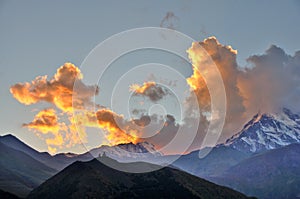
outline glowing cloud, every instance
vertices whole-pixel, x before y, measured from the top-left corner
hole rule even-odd
[[[73,110],[73,108],[80,109],[84,107],[84,105],[91,104],[91,97],[98,93],[98,86],[87,86],[82,83],[81,80],[83,76],[78,68],[74,65],[70,63],[66,63],[59,68],[53,78],[48,81],[46,76],[42,76],[38,77],[30,83],[26,82],[13,85],[10,89],[10,91],[14,97],[21,103],[28,105],[37,103],[43,101],[48,102],[54,104],[58,108],[65,112],[69,112]],[[78,93],[73,93],[73,87],[76,80],[76,86],[78,86]]]
[[[56,148],[54,147],[62,147],[64,143],[64,140],[62,135],[61,132],[67,130],[67,126],[63,123],[58,123],[58,118],[54,109],[46,109],[41,111],[35,116],[33,121],[27,124],[23,124],[23,126],[46,135],[51,135],[49,136],[53,138],[46,138],[46,142],[48,146],[48,148],[51,153],[55,153],[56,152]]]
[[[46,138],[46,143],[50,152],[55,153],[58,148],[67,148],[86,141],[86,127],[92,127],[104,129],[106,133],[105,136],[110,144],[129,143],[129,142],[136,143],[137,141],[133,134],[135,131],[129,128],[130,122],[125,121],[123,117],[107,109],[101,109],[94,112],[87,109],[91,105],[95,105],[95,107],[100,107],[91,100],[93,96],[98,94],[98,86],[87,86],[81,81],[83,76],[80,70],[74,65],[70,63],[66,63],[59,68],[53,78],[48,81],[47,76],[38,77],[31,82],[19,83],[12,86],[10,90],[14,98],[15,98],[21,103],[27,105],[43,102],[47,102],[54,105],[61,113],[56,113],[55,109],[46,109],[39,112],[35,117],[32,122],[23,125],[23,127],[33,130],[38,133],[40,137],[44,138],[42,135],[48,135],[44,137],[54,137],[52,138]],[[58,114],[68,123],[59,122]],[[121,124],[123,124],[125,130],[121,129],[115,119]],[[76,93],[73,89],[74,85],[77,86]],[[75,110],[76,114],[73,114]]]
[[[201,42],[193,43],[190,49],[187,50],[188,55],[194,65],[193,68],[193,73],[191,77],[187,78],[187,82],[190,86],[192,92],[196,94],[198,100],[198,104],[191,104],[188,98],[187,101],[187,105],[190,106],[188,115],[193,115],[194,106],[200,106],[201,113],[204,117],[204,122],[202,119],[200,126],[207,126],[210,121],[218,117],[218,115],[212,116],[208,114],[211,110],[211,103],[210,94],[205,81],[210,81],[211,83],[212,91],[217,93],[220,88],[219,84],[215,83],[216,71],[211,69],[216,66],[223,80],[226,93],[227,102],[225,124],[222,135],[223,139],[233,132],[235,132],[239,130],[241,124],[245,123],[245,118],[241,117],[245,109],[243,105],[243,98],[240,94],[239,89],[237,85],[237,81],[240,71],[236,61],[236,57],[237,51],[230,46],[226,46],[219,43],[215,37],[210,37]],[[199,71],[196,66],[205,66],[203,71]],[[205,135],[205,132],[199,132],[199,135]],[[208,65],[213,63],[209,60],[213,60],[214,65]],[[205,76],[206,80],[202,77]]]
[[[236,60],[237,51],[230,46],[220,44],[215,37],[210,37],[196,44],[192,44],[191,48],[187,51],[192,63],[197,63],[197,65],[206,64],[207,54],[212,59],[218,68],[223,80],[226,92],[227,100],[227,111],[225,123],[221,140],[224,139],[240,130],[245,122],[258,112],[274,112],[285,106],[292,108],[299,112],[300,86],[300,55],[300,51],[296,52],[294,56],[287,55],[280,47],[272,46],[262,55],[256,55],[250,56],[247,60],[250,65],[249,67],[239,67]],[[203,115],[210,111],[210,96],[204,80],[202,76],[204,74],[213,81],[214,74],[207,71],[199,71],[193,66],[193,73],[191,77],[187,78],[187,83],[190,85],[191,91],[197,95],[198,101]],[[194,105],[187,100],[187,104],[192,107],[188,110],[192,111]],[[203,55],[203,50],[199,49],[199,46],[207,52]],[[214,91],[218,90],[217,84]]]
[[[84,110],[86,106],[93,105],[91,98],[98,93],[98,86],[86,86],[81,80],[83,76],[80,70],[74,65],[70,63],[66,63],[58,69],[56,73],[49,81],[46,76],[41,76],[30,82],[20,83],[13,85],[10,89],[11,95],[21,103],[26,105],[35,104],[41,102],[47,102],[54,105],[58,109],[61,111],[62,117],[66,117],[68,124],[58,121],[59,119],[54,109],[47,109],[42,111],[37,114],[32,122],[23,125],[23,126],[43,134],[52,134],[55,139],[46,139],[49,151],[53,153],[56,151],[56,147],[71,147],[86,140],[85,128],[81,126],[76,127],[76,122],[73,117],[73,110]],[[77,93],[74,92],[73,87],[76,80]]]
[[[210,115],[211,98],[203,76],[214,82],[215,74],[210,71],[208,65],[207,70],[200,71],[193,66],[193,74],[186,80],[190,87],[190,92],[196,93],[198,104],[192,103],[193,100],[187,99],[186,103],[189,112],[183,123],[177,124],[174,117],[168,115],[166,122],[158,121],[159,124],[164,123],[162,128],[152,137],[145,139],[139,139],[144,132],[143,127],[148,125],[153,118],[145,115],[138,119],[126,119],[121,115],[93,103],[92,97],[99,93],[99,87],[86,85],[82,82],[83,75],[77,67],[69,62],[60,67],[52,78],[45,76],[39,76],[31,82],[18,83],[10,87],[10,91],[14,98],[24,105],[29,105],[47,101],[53,108],[43,110],[36,114],[32,122],[22,125],[27,128],[34,131],[45,140],[51,153],[55,153],[57,149],[64,147],[71,147],[86,140],[86,127],[100,128],[104,130],[105,137],[111,145],[130,142],[135,143],[145,140],[149,141],[158,146],[163,146],[174,137],[178,128],[183,126],[188,133],[195,118],[192,118],[196,106],[200,106],[201,123],[195,140],[190,149],[197,149],[201,144],[210,119],[218,118],[218,115]],[[215,63],[222,77],[227,97],[227,111],[223,133],[220,142],[237,132],[248,119],[259,110],[271,112],[275,109],[287,105],[299,111],[300,92],[300,50],[292,56],[288,55],[280,48],[272,46],[262,55],[255,55],[247,58],[252,67],[244,68],[239,67],[236,60],[237,51],[230,46],[220,44],[215,37],[210,37],[201,42],[195,43],[186,51],[193,65],[206,65],[212,62],[207,62],[208,57]],[[129,88],[133,95],[146,97],[155,102],[169,94],[168,90],[151,81],[141,85],[135,84]],[[175,16],[170,12],[165,18],[169,20]],[[100,109],[93,111],[87,107],[92,106]],[[219,86],[215,84],[214,92],[218,92]],[[76,84],[76,92],[72,89]],[[134,110],[138,115],[138,110]]]
[[[138,141],[138,137],[135,135],[130,131],[126,131],[121,129],[122,126],[126,127],[126,124],[124,124],[124,119],[122,116],[115,113],[110,110],[107,109],[97,110],[96,115],[97,121],[100,127],[106,130],[107,132],[106,138],[109,140],[110,144],[114,145],[124,143],[131,143],[129,142],[135,143]]]

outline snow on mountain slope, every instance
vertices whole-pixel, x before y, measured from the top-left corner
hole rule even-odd
[[[300,143],[300,116],[291,112],[289,109],[283,108],[282,111],[276,114],[267,114],[267,113],[255,115],[244,127],[240,132],[234,135],[226,141],[224,145],[230,146],[240,151],[246,152],[250,152],[254,153],[277,148],[288,145],[294,143]]]
[[[127,158],[132,159],[136,159],[153,157],[162,156],[162,154],[156,151],[153,145],[147,142],[143,142],[135,144],[131,143],[125,144],[121,144],[114,146],[110,146],[104,145],[98,148],[93,149],[88,152],[88,153],[92,154],[93,157],[97,157],[105,152],[107,156],[120,160],[121,159],[125,159]]]

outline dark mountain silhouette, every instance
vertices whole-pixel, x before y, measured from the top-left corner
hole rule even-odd
[[[19,199],[19,197],[15,195],[8,192],[4,191],[0,189],[0,198],[3,199]]]
[[[199,158],[199,151],[195,151],[190,153],[186,155],[181,156],[178,160],[173,163],[173,165],[183,170],[195,175],[203,178],[207,178],[213,176],[217,176],[221,174],[226,170],[242,161],[250,156],[251,154],[241,152],[230,147],[224,146],[218,146],[213,148],[212,148],[208,155],[203,158]],[[204,150],[209,150],[207,149],[201,149]]]
[[[60,170],[62,169],[73,162],[77,160],[74,158],[78,155],[74,154],[68,153],[65,154],[63,153],[52,156],[49,153],[45,152],[40,152],[30,147],[14,136],[10,134],[4,136],[0,136],[0,142],[14,149],[22,152],[30,156],[36,160],[43,163],[49,167],[50,167],[56,170]],[[91,155],[90,160],[92,157]]]
[[[248,195],[253,195],[262,198],[300,198],[300,152],[299,148],[300,142],[300,116],[287,109],[283,109],[282,112],[275,114],[256,114],[244,127],[242,131],[228,139],[226,143],[215,146],[206,157],[200,159],[198,155],[200,151],[195,151],[180,158],[172,164],[183,170],[218,184],[230,187]]]
[[[57,171],[51,168],[36,160],[30,156],[22,152],[9,147],[0,142],[0,189],[10,192],[23,197],[27,195],[31,190],[39,185],[47,179],[55,174]]]
[[[0,136],[0,142],[10,147],[11,148],[21,151],[25,153],[38,160],[41,160],[46,159],[50,156],[52,156],[49,153],[45,152],[39,152],[30,147],[16,137],[10,134],[6,134],[8,135]]]
[[[291,144],[291,145],[278,149],[271,150],[254,156],[243,161],[227,170],[224,174],[216,178],[211,178],[214,182],[228,186],[244,193],[264,199],[279,199],[300,198],[300,144]]]
[[[23,152],[35,159],[56,170],[61,170],[72,163],[76,161],[87,161],[91,160],[95,157],[97,157],[105,152],[106,154],[114,159],[122,161],[137,161],[140,159],[145,160],[149,159],[163,156],[160,153],[156,152],[153,145],[147,142],[143,142],[135,144],[131,143],[124,144],[120,144],[115,146],[111,146],[103,145],[99,147],[92,149],[87,152],[82,154],[66,153],[60,153],[53,156],[46,152],[39,152],[34,149],[30,147],[14,136],[10,134],[4,136],[0,136],[0,142],[10,147]]]
[[[300,189],[299,181],[300,177],[299,145],[292,143],[299,143],[300,137],[300,116],[287,109],[283,109],[282,113],[274,114],[258,114],[244,126],[243,130],[227,140],[227,142],[214,147],[208,155],[203,158],[199,158],[199,151],[195,151],[180,157],[172,166],[218,184],[230,187],[248,195],[254,195],[260,198],[293,198],[300,197],[300,193],[296,192]],[[105,153],[110,157],[119,161],[124,162],[149,161],[155,164],[164,164],[175,156],[164,156],[156,152],[152,145],[148,143],[140,143],[135,145],[131,143],[114,146],[101,146],[83,154],[62,153],[52,156],[47,153],[41,153],[31,148],[15,137],[11,135],[6,136],[0,136],[0,146],[5,150],[1,150],[1,165],[0,188],[8,192],[12,186],[14,191],[17,190],[18,194],[24,195],[54,174],[53,170],[61,170],[71,164],[72,168],[77,164],[81,165],[82,169],[91,172],[98,174],[96,166],[89,166],[96,163],[91,163],[73,162],[78,161],[89,161],[96,157]],[[102,181],[105,176],[104,191],[106,194],[113,193],[117,190],[130,194],[134,191],[138,183],[128,187],[125,182],[114,184],[110,176],[111,175],[118,179],[116,175],[120,175],[120,179],[124,178],[129,179],[131,184],[134,177],[139,182],[138,174],[124,174],[122,171],[115,175],[111,170],[104,169],[108,174],[101,174],[102,177],[91,178],[97,182]],[[81,179],[84,174],[82,172],[80,176],[70,174],[66,180],[71,183],[70,187],[64,187],[68,193],[72,192],[70,189],[74,186],[82,187],[84,185],[73,182],[71,176],[76,176]],[[118,163],[117,165],[135,170],[139,168],[141,163],[134,163],[122,164]],[[87,182],[87,186],[93,193],[98,191],[97,186]],[[45,190],[39,187],[30,195],[33,197],[38,193],[45,194]],[[24,169],[24,165],[29,164],[30,161],[30,168],[38,168],[33,171]],[[10,157],[15,157],[22,156],[17,160],[8,159],[9,154],[14,154]],[[55,168],[50,172],[45,172],[49,167]],[[147,167],[152,165],[150,164],[142,163]],[[78,191],[76,196],[84,193]],[[128,195],[128,197],[135,197],[135,195]],[[156,182],[160,182],[160,180],[155,178]],[[52,178],[57,180],[56,176]],[[44,183],[41,187],[45,187]],[[108,188],[111,184],[112,188]],[[163,187],[170,189],[170,187]],[[193,193],[195,196],[195,189]]]
[[[31,192],[28,198],[62,198],[66,199],[71,198],[207,198],[228,198],[232,199],[237,198],[247,198],[246,196],[231,189],[214,184],[205,180],[201,179],[179,170],[166,167],[158,170],[146,173],[128,173],[116,170],[107,166],[96,159],[86,162],[76,162],[66,168]],[[143,162],[129,163],[120,163],[105,156],[105,161],[117,167],[136,168],[155,168],[159,166]]]

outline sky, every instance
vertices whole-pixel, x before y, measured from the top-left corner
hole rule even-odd
[[[47,75],[51,78],[59,67],[67,62],[71,62],[77,66],[81,64],[90,51],[101,42],[110,36],[129,29],[145,27],[159,27],[168,13],[172,15],[172,24],[174,29],[183,33],[198,41],[202,41],[211,36],[215,36],[222,45],[229,45],[239,52],[236,56],[237,64],[241,67],[245,67],[249,64],[245,60],[252,55],[262,54],[273,45],[280,47],[286,53],[292,56],[300,49],[298,38],[300,34],[300,26],[296,25],[300,18],[300,2],[296,0],[284,1],[198,1],[194,0],[170,1],[87,1],[13,1],[0,0],[0,64],[1,68],[0,75],[0,110],[0,128],[0,135],[11,133],[40,151],[49,150],[46,143],[27,128],[21,127],[25,123],[30,123],[36,114],[36,109],[49,106],[44,102],[30,106],[25,106],[15,99],[9,91],[10,87],[19,82],[31,82],[36,76]],[[151,54],[158,59],[164,59],[187,77],[193,73],[192,68],[179,66],[183,63],[166,56]],[[75,146],[68,148],[62,148],[57,150],[63,152],[69,151],[81,152],[85,149],[80,146]],[[119,65],[134,64],[149,60],[136,58],[138,61],[130,61],[130,54],[126,61],[120,61]],[[103,98],[102,105],[108,105],[108,101]],[[116,65],[112,70],[117,70],[118,62]],[[137,54],[131,57],[142,57]],[[253,62],[258,64],[256,59]]]

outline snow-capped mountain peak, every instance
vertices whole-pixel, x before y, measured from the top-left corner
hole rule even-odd
[[[103,155],[104,153],[108,156],[112,158],[120,160],[129,158],[130,159],[140,159],[158,156],[162,156],[162,154],[156,151],[154,145],[150,143],[146,142],[142,142],[135,144],[131,143],[121,144],[113,146],[101,145],[103,146],[90,150],[89,153],[93,155],[91,156],[97,157]]]
[[[289,109],[283,108],[280,112],[273,114],[263,113],[259,113],[254,116],[243,128],[240,132],[234,135],[225,142],[225,145],[230,146],[241,151],[248,152],[259,152],[263,151],[282,147],[288,145],[292,143],[300,143],[300,116],[291,112]]]

